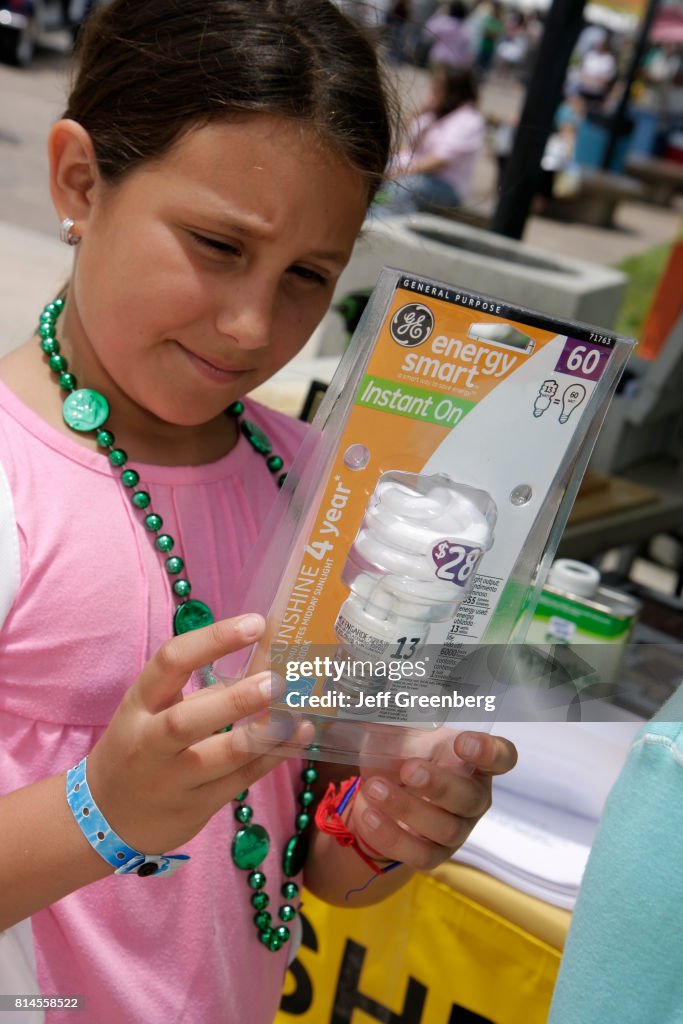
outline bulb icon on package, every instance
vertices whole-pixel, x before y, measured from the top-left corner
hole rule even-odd
[[[471,591],[478,564],[493,542],[497,510],[488,492],[455,482],[444,474],[428,475],[392,471],[382,474],[369,501],[362,522],[342,570],[342,580],[351,591],[339,610],[334,630],[339,644],[337,659],[374,664],[417,659],[426,644],[433,624],[454,619],[459,606]],[[334,686],[356,697],[361,690],[375,692],[387,685],[384,673],[358,676],[355,672],[342,677]]]
[[[565,390],[562,397],[562,411],[558,421],[561,423],[566,423],[573,412],[583,401],[586,396],[586,389],[584,385],[580,383],[574,383]]]
[[[549,407],[558,389],[558,382],[552,379],[547,379],[542,384],[536,397],[533,408],[533,413],[534,417],[539,418]]]

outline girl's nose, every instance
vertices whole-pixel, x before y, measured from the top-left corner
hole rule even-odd
[[[274,289],[257,285],[236,286],[220,306],[216,319],[216,326],[218,333],[231,337],[241,349],[248,350],[260,349],[269,345],[273,327],[275,300]]]

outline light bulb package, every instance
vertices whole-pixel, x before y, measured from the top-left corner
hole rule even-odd
[[[429,754],[443,739],[442,726],[487,729],[493,724],[505,681],[496,670],[502,651],[523,638],[616,383],[634,343],[584,324],[567,322],[398,270],[384,270],[289,474],[258,551],[246,567],[238,598],[241,608],[261,611],[267,618],[267,635],[241,667],[239,675],[269,668],[286,679],[286,691],[274,707],[278,715],[310,718],[316,729],[307,756],[344,763]]]

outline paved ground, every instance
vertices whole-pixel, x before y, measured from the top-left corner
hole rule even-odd
[[[48,192],[45,140],[50,125],[63,110],[67,88],[69,59],[57,50],[40,53],[30,71],[22,71],[0,64],[0,94],[4,99],[0,120],[0,302],[3,324],[2,347],[18,342],[32,325],[35,310],[63,279],[69,264],[69,251],[56,241],[57,223]],[[613,264],[628,256],[674,238],[679,215],[675,211],[625,202],[619,209],[616,229],[606,230],[530,217],[524,240],[552,252],[558,252],[599,263]],[[523,95],[514,82],[489,82],[482,93],[482,107],[486,113],[507,117],[519,109]],[[475,198],[489,205],[495,194],[495,170],[490,154],[485,153],[477,166]],[[400,76],[400,89],[407,106],[419,103],[424,93],[427,74],[406,67]]]

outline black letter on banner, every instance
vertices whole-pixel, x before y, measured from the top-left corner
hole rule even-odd
[[[366,951],[364,947],[351,940],[347,940],[338,980],[333,1009],[329,1024],[350,1024],[354,1009],[358,1008],[381,1024],[420,1024],[427,993],[427,988],[409,976],[403,1009],[400,1016],[381,1004],[360,992],[358,988]]]
[[[313,1002],[313,990],[310,978],[306,970],[297,957],[288,968],[296,983],[295,989],[289,994],[282,997],[280,1007],[282,1011],[295,1016],[303,1015],[310,1009]],[[317,952],[318,944],[316,936],[310,923],[301,911],[300,916],[302,924],[302,946]]]
[[[454,1004],[448,1024],[495,1024],[490,1018],[482,1016],[459,1005]]]

